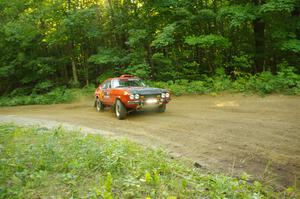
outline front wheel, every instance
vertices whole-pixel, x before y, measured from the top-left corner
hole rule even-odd
[[[166,104],[163,104],[157,108],[157,112],[160,113],[161,113],[165,112],[166,108]]]
[[[127,110],[125,106],[124,106],[120,100],[117,100],[115,106],[115,111],[117,118],[121,120],[126,118],[127,114]]]
[[[97,98],[95,104],[96,102],[96,108],[98,112],[102,112],[104,110],[104,106],[102,102]]]

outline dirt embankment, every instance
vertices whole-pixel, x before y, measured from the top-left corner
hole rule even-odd
[[[300,96],[270,96],[266,97],[233,95],[221,95],[216,97],[208,96],[190,96],[176,97],[168,106],[166,112],[162,114],[147,112],[131,113],[126,120],[120,121],[108,110],[99,114],[93,107],[93,99],[84,100],[80,102],[69,104],[37,106],[27,106],[4,108],[0,108],[0,121],[9,114],[33,119],[36,118],[69,123],[113,133],[110,135],[123,136],[145,143],[165,148],[172,154],[193,160],[203,167],[210,170],[223,172],[235,175],[244,171],[259,179],[286,186],[296,183],[299,187],[300,169]]]

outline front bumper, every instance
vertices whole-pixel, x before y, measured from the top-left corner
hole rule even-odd
[[[148,99],[140,99],[138,100],[131,100],[127,101],[127,103],[129,106],[129,107],[137,109],[148,108],[152,108],[153,106],[153,108],[161,106],[163,104],[169,103],[170,99],[156,99],[156,102],[152,101],[153,99],[152,100],[151,98],[151,103],[149,103]]]

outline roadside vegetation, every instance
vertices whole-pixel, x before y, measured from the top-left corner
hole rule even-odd
[[[184,162],[172,159],[161,150],[145,148],[127,140],[117,140],[105,138],[97,135],[85,135],[79,132],[68,132],[60,128],[50,130],[40,127],[30,128],[20,127],[10,124],[0,124],[0,198],[103,198],[107,199],[116,198],[167,198],[171,199],[180,198],[297,198],[295,189],[291,187],[279,192],[257,181],[251,182],[251,177],[245,174],[238,178],[231,177],[219,174],[210,174],[191,167]]]
[[[160,81],[145,81],[150,86],[169,89],[173,95],[200,94],[210,94],[215,95],[224,91],[233,93],[237,92],[249,94],[256,94],[260,95],[273,94],[300,95],[300,75],[296,74],[291,66],[284,68],[275,75],[270,72],[265,72],[254,75],[244,73],[235,79],[226,74],[223,68],[219,68],[214,76],[211,77],[204,75],[197,81],[190,81],[186,79],[181,79],[173,81],[172,80],[164,82]],[[16,89],[8,95],[0,97],[0,106],[11,106],[37,104],[47,104],[68,103],[86,96],[93,96],[95,85],[90,85],[83,88],[68,88],[64,87],[50,88],[46,87],[30,90],[32,89],[20,88]],[[98,77],[100,82],[109,77],[106,75]]]
[[[15,90],[11,93],[5,96],[0,97],[0,107],[3,106],[13,106],[22,105],[45,104],[52,104],[65,103],[69,103],[73,101],[78,100],[87,96],[93,96],[94,90],[95,90],[94,86],[88,86],[90,87],[86,87],[79,89],[80,88],[75,88],[57,87],[53,89],[50,90],[52,91],[42,91],[38,93],[29,91],[25,94],[23,93],[25,89],[20,88]]]
[[[265,72],[254,75],[246,74],[240,74],[240,76],[233,79],[230,76],[226,75],[223,68],[221,68],[216,71],[217,74],[211,77],[204,75],[201,79],[197,81],[181,80],[170,81],[164,82],[150,82],[149,84],[153,86],[163,88],[167,88],[171,90],[172,94],[176,95],[191,94],[216,94],[223,91],[235,93],[236,92],[251,94],[265,95],[268,94],[278,94],[295,95],[300,94],[300,75],[294,73],[292,68],[288,68],[278,72],[275,76],[270,72]]]

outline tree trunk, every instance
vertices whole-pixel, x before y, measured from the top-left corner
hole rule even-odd
[[[88,75],[89,71],[88,73],[88,66],[86,69],[86,84],[88,87],[89,83],[89,73]]]
[[[253,21],[254,40],[255,44],[255,72],[261,72],[265,70],[264,61],[265,63],[265,39],[264,35],[265,27],[265,22],[260,18],[258,18]],[[253,3],[257,6],[259,6],[265,3],[265,0],[253,0]]]
[[[153,55],[152,49],[150,44],[148,45],[147,46],[147,55],[148,63],[150,67],[151,73],[151,78],[153,74],[154,65],[152,57]]]
[[[259,19],[257,19],[253,21],[254,38],[255,42],[255,72],[260,72],[264,71],[265,67],[264,65],[265,57],[265,39],[264,37],[265,23]]]
[[[86,86],[90,85],[89,84],[89,68],[87,63],[85,61],[83,64],[84,66],[85,74]]]
[[[67,83],[69,82],[68,67],[66,66],[64,66],[64,73],[63,71],[64,75],[64,82]]]
[[[79,83],[78,79],[77,72],[76,64],[74,59],[73,57],[71,61],[72,63],[72,71],[74,83],[75,84],[77,85]]]

